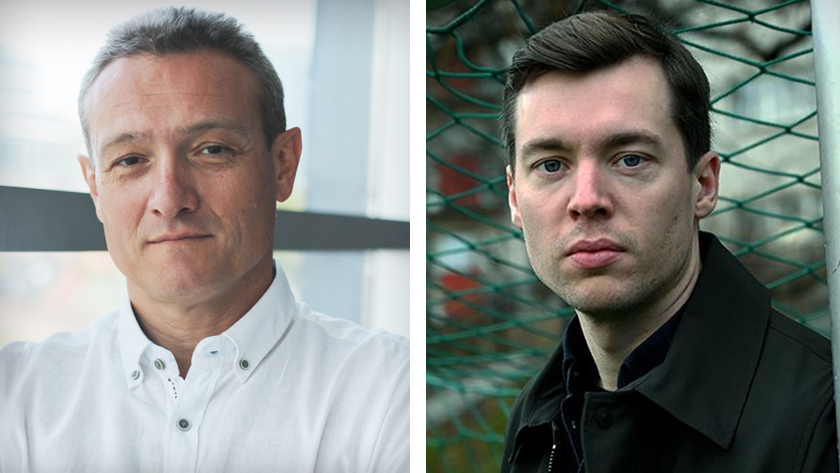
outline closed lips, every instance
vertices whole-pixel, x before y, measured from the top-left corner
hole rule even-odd
[[[566,254],[570,255],[581,252],[590,252],[613,251],[625,251],[622,247],[612,241],[604,239],[600,239],[598,240],[586,240],[577,242],[570,247]]]
[[[178,234],[174,235],[167,235],[156,238],[149,243],[160,243],[170,241],[176,241],[192,239],[197,239],[211,236],[209,235],[193,234]]]

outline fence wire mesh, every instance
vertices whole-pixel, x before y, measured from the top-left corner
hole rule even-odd
[[[721,196],[716,210],[700,227],[714,232],[771,291],[776,308],[825,335],[829,329],[827,293],[824,257],[810,11],[807,1],[746,0],[729,4],[709,0],[607,1],[483,0],[475,1],[427,0],[427,467],[428,471],[497,471],[501,460],[505,422],[515,396],[557,345],[571,310],[537,280],[528,263],[520,232],[510,224],[503,167],[504,153],[497,131],[503,85],[510,56],[528,37],[549,23],[581,11],[606,7],[645,15],[666,24],[687,46],[704,67],[712,85],[714,144],[722,159]]]

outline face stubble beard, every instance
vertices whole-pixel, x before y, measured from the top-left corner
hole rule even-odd
[[[597,324],[627,323],[649,315],[650,310],[660,306],[671,290],[681,282],[690,265],[692,244],[689,238],[697,238],[697,229],[688,218],[683,224],[690,228],[680,228],[680,215],[675,215],[656,248],[650,248],[646,251],[661,256],[657,258],[649,257],[643,262],[636,261],[633,267],[611,286],[615,290],[603,289],[594,293],[580,284],[591,282],[593,278],[610,278],[610,268],[590,271],[586,276],[573,278],[564,276],[559,267],[562,262],[569,241],[573,241],[583,232],[577,230],[567,235],[551,248],[549,256],[536,249],[537,245],[528,244],[527,233],[525,239],[528,256],[536,275],[546,286],[579,314],[584,314]],[[630,234],[611,232],[598,232],[610,236],[628,250],[627,256],[635,256],[634,250],[638,248],[637,240]],[[656,268],[664,264],[671,269],[666,272],[657,272]],[[609,283],[609,279],[598,283],[602,287]],[[676,263],[665,264],[672,261]]]

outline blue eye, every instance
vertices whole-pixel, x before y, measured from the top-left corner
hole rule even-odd
[[[539,166],[543,168],[546,172],[553,173],[559,172],[563,164],[557,160],[549,160],[542,162]]]
[[[644,158],[638,155],[634,154],[630,154],[622,157],[620,160],[625,166],[631,168],[636,167],[643,163]]]

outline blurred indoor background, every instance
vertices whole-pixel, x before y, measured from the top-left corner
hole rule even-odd
[[[300,0],[292,1],[225,1],[187,2],[182,5],[228,14],[238,19],[255,37],[274,65],[285,87],[288,125],[301,127],[303,138],[303,154],[292,198],[277,209],[408,221],[408,2],[389,0]],[[170,4],[159,2],[46,1],[10,2],[0,2],[0,186],[88,192],[75,156],[86,152],[76,109],[80,80],[111,27],[143,11]],[[126,294],[125,281],[106,252],[0,252],[0,344],[15,340],[40,340],[53,332],[82,329],[95,319],[117,308]],[[285,269],[296,297],[321,312],[409,336],[408,248],[403,249],[362,251],[275,251]],[[15,232],[14,226],[0,218],[0,232]],[[2,201],[0,207],[15,206],[22,202]]]

